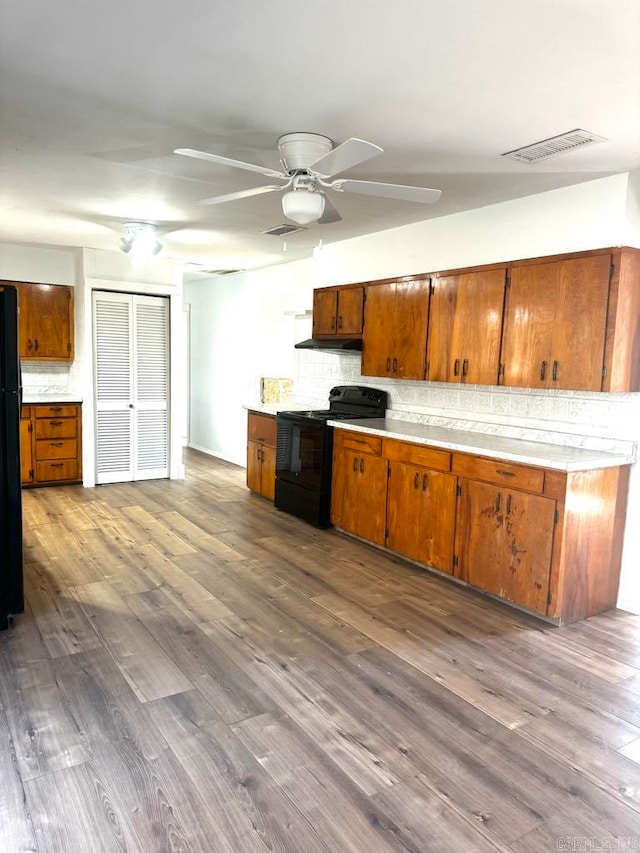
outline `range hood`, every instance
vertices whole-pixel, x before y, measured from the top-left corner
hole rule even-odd
[[[304,349],[321,350],[327,352],[362,352],[362,338],[347,338],[343,339],[337,338],[311,338],[295,344],[295,348]]]

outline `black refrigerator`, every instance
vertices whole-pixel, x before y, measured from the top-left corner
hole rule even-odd
[[[20,435],[21,378],[18,351],[18,300],[16,288],[8,285],[0,285],[0,629],[6,629],[12,616],[24,610],[23,588]]]

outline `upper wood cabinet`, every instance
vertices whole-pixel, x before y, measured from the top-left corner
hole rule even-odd
[[[349,336],[358,337],[362,335],[363,327],[364,295],[364,285],[325,288],[314,291],[313,306],[313,337]]]
[[[612,262],[610,253],[521,266],[514,263],[511,272],[511,281],[506,303],[502,356],[502,383],[511,386],[554,388],[597,391],[602,390],[609,290]]]
[[[409,279],[372,285],[367,288],[365,308],[365,321],[363,339],[362,374],[381,377],[385,376],[404,379],[424,379],[425,369],[430,280],[424,279]]]
[[[426,373],[427,380],[480,384],[497,384],[500,358],[501,333],[507,269],[506,265],[496,269],[487,269],[452,275],[436,276],[432,279]]]
[[[9,282],[17,287],[19,295],[19,358],[46,361],[72,361],[74,356],[74,332],[73,287],[58,285],[18,282]]]

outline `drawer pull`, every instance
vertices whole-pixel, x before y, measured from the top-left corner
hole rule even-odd
[[[515,472],[510,471],[503,469],[496,469],[496,473],[505,476],[509,477],[513,477],[515,476]]]
[[[63,467],[63,463],[51,463],[51,467]]]
[[[49,425],[56,426],[62,425],[63,421],[61,420],[51,420]]]
[[[50,446],[55,447],[59,447],[63,446],[63,442],[59,441],[61,442],[52,442],[51,441]]]
[[[49,406],[51,412],[57,412],[62,411],[62,407],[60,406],[51,406],[50,408]]]

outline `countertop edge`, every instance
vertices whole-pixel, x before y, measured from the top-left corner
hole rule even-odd
[[[469,433],[469,441],[447,441],[428,436],[428,432],[431,428],[427,425],[412,424],[412,426],[423,426],[425,432],[424,436],[407,434],[401,427],[408,422],[385,420],[394,426],[382,428],[349,421],[327,421],[328,425],[338,429],[369,434],[443,449],[474,454],[489,458],[505,460],[563,471],[567,473],[601,468],[616,467],[633,464],[635,460],[632,456],[601,451],[590,451],[584,448],[567,447],[550,443],[548,447],[557,451],[566,451],[567,458],[580,452],[582,459],[558,459],[544,454],[544,449],[547,445],[540,443],[540,454],[519,452],[512,447],[506,450],[486,447],[481,443],[474,443],[474,437],[486,436],[482,433]],[[521,441],[528,445],[534,443],[515,438],[506,438],[501,440],[516,444]],[[459,436],[460,430],[454,430]],[[485,434],[489,437],[496,437],[490,434]]]

